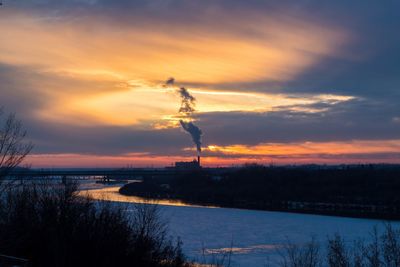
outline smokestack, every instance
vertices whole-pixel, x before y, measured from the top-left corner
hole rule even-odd
[[[200,157],[200,155],[198,155],[198,159],[197,159],[199,167],[201,166]]]

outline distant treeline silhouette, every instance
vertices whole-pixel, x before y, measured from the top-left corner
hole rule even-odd
[[[252,164],[236,169],[231,169],[217,176],[203,170],[179,173],[169,179],[163,178],[149,178],[140,183],[135,183],[126,185],[120,189],[120,193],[127,195],[134,195],[156,199],[163,198],[183,200],[188,203],[229,207],[254,209],[288,211],[346,216],[394,219],[400,219],[400,166],[392,165],[369,165],[328,167],[324,166],[302,167],[275,167]]]

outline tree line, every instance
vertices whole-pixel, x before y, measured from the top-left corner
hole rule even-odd
[[[290,211],[348,216],[394,219],[400,219],[400,166],[392,165],[363,165],[328,167],[324,166],[275,167],[252,164],[235,169],[229,169],[216,177],[210,172],[203,170],[179,173],[169,178],[149,178],[140,183],[126,185],[120,189],[120,193],[128,195],[136,195],[149,198],[164,198],[184,200],[188,203],[252,209]]]

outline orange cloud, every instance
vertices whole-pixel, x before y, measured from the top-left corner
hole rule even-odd
[[[252,23],[242,14],[227,19],[231,22],[221,26],[215,25],[206,27],[200,23],[185,25],[172,25],[169,31],[161,30],[158,25],[136,26],[132,22],[130,26],[121,27],[95,16],[75,21],[54,21],[50,23],[46,19],[16,12],[2,14],[0,24],[3,40],[0,46],[4,52],[0,54],[0,61],[12,64],[39,65],[50,71],[66,72],[72,75],[87,77],[100,76],[119,79],[139,78],[153,81],[165,79],[166,74],[186,81],[206,83],[237,82],[245,82],[263,80],[289,80],[317,62],[321,56],[339,54],[341,46],[348,41],[348,35],[342,30],[309,22],[285,18],[281,18],[277,15],[265,17],[252,15]],[[253,32],[252,38],[242,32]]]
[[[202,21],[185,24],[169,24],[168,31],[159,27],[159,22],[131,23],[123,26],[95,15],[80,18],[76,20],[52,20],[38,15],[23,13],[10,9],[0,17],[0,31],[2,35],[0,46],[0,61],[7,64],[29,66],[40,72],[68,78],[77,81],[55,84],[42,81],[32,81],[39,92],[47,94],[49,100],[34,114],[45,120],[64,121],[75,124],[87,123],[96,124],[136,124],[140,122],[158,120],[164,116],[168,116],[175,107],[171,101],[154,94],[150,87],[164,80],[168,76],[173,76],[184,82],[210,84],[266,81],[288,81],[312,66],[325,56],[338,55],[343,44],[349,42],[349,36],[344,30],[302,19],[295,19],[277,14],[266,16],[257,13],[235,14],[224,19],[224,23],[211,25],[206,16]],[[213,111],[248,110],[251,106],[268,110],[277,96],[266,103],[244,94],[241,102],[228,93],[216,97],[216,93],[207,92],[202,88],[196,88],[198,95],[203,98],[199,103],[199,108],[203,111]],[[129,101],[129,97],[133,105],[128,108]],[[138,85],[137,81],[146,85]]]
[[[390,153],[399,153],[400,149],[400,140],[368,140],[364,141],[360,140],[356,140],[352,141],[332,142],[312,142],[290,143],[270,143],[260,144],[255,146],[237,145],[226,146],[210,145],[203,150],[212,153],[220,153],[228,155],[259,156],[283,156],[292,157],[304,155],[336,155],[367,154]]]

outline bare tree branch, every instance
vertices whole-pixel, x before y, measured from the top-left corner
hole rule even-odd
[[[33,143],[26,141],[26,137],[27,133],[23,127],[22,122],[18,120],[14,114],[5,115],[2,108],[0,108],[0,183],[9,175],[12,170],[21,164],[25,157],[29,154],[33,147]]]

